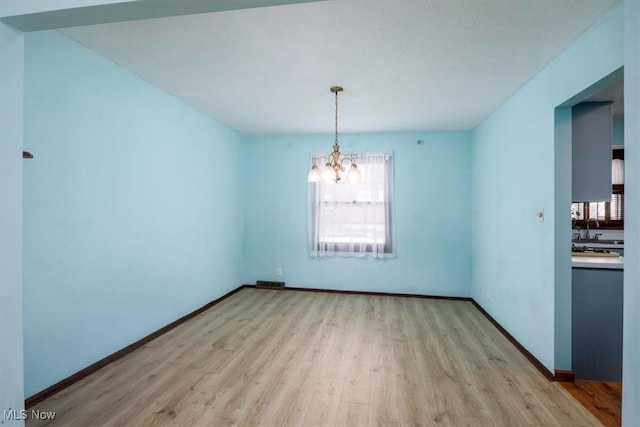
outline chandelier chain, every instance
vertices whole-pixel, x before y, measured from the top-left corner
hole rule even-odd
[[[335,141],[337,144],[338,140],[338,91],[335,91]]]

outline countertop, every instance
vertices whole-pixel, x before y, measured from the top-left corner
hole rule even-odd
[[[603,248],[620,249],[624,249],[624,244],[605,243],[595,242],[591,242],[587,243],[580,241],[573,241],[572,244],[578,247],[584,247]]]
[[[609,269],[624,269],[624,257],[604,257],[572,256],[572,268],[586,268]]]

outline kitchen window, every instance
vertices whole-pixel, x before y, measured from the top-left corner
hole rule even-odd
[[[386,258],[394,256],[393,203],[393,156],[391,152],[381,153],[361,153],[352,155],[362,178],[360,183],[350,183],[345,178],[338,183],[329,183],[322,181],[309,184],[309,232],[310,254],[315,257],[334,256],[371,257]],[[313,155],[312,164],[322,166],[327,157],[321,155]]]
[[[624,229],[624,150],[620,149],[613,150],[612,171],[612,196],[611,200],[607,201],[576,203],[572,203],[572,219],[574,228],[586,228],[586,223],[591,217],[597,220],[600,228],[617,229]]]

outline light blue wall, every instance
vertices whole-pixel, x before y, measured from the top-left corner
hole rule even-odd
[[[256,137],[249,140],[247,164],[251,178],[248,184],[245,281],[252,284],[259,279],[279,279],[275,274],[277,266],[283,268],[283,279],[290,286],[332,289],[457,296],[468,296],[470,289],[470,134],[463,132],[434,132],[426,133],[351,134],[340,137],[343,151],[363,151],[390,150],[394,151],[396,236],[397,258],[384,260],[347,258],[313,259],[309,257],[307,234],[307,177],[311,152],[330,152],[333,141],[332,135],[270,137]]]
[[[188,313],[240,285],[243,226],[242,185],[239,179],[243,145],[241,136],[54,31],[26,34],[25,71],[26,75],[24,147],[36,157],[24,164],[24,242],[25,394],[29,396]]]
[[[636,0],[624,0],[625,14],[625,119],[625,200],[625,257],[624,290],[623,361],[623,381],[622,426],[640,426],[640,119],[640,57],[640,2]]]
[[[570,216],[558,214],[553,216],[555,231],[554,240],[555,262],[555,283],[554,304],[555,326],[554,338],[555,352],[555,369],[572,371],[571,332],[571,322],[572,316],[571,295],[572,274],[571,267],[571,254],[567,247],[567,242],[571,242],[571,228],[566,226]],[[572,168],[566,166],[572,164],[572,107],[555,108],[554,163],[554,171],[556,182],[554,201],[555,206],[563,206],[571,199],[572,187],[566,183],[572,183]]]
[[[620,4],[610,10],[606,15],[480,125],[473,133],[472,176],[473,212],[473,274],[472,295],[489,313],[550,370],[555,368],[554,334],[555,330],[555,268],[568,269],[565,253],[555,254],[555,214],[569,218],[570,200],[558,205],[555,196],[556,185],[569,186],[570,182],[557,182],[554,171],[555,107],[614,71],[623,65],[623,10]],[[539,223],[535,213],[544,207],[546,217],[543,223]],[[571,227],[568,219],[564,227]]]
[[[24,408],[23,374],[22,267],[22,168],[23,108],[24,36],[0,22],[0,412],[0,422],[7,426],[23,425],[22,421],[4,419],[4,411],[12,409],[19,411]]]

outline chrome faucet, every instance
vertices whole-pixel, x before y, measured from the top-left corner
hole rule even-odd
[[[597,219],[597,218],[592,217],[588,219],[586,223],[586,230],[585,239],[589,240],[591,238],[590,235],[589,231],[590,231],[589,225],[592,220],[595,221],[596,225],[596,227],[599,227],[599,223]]]

